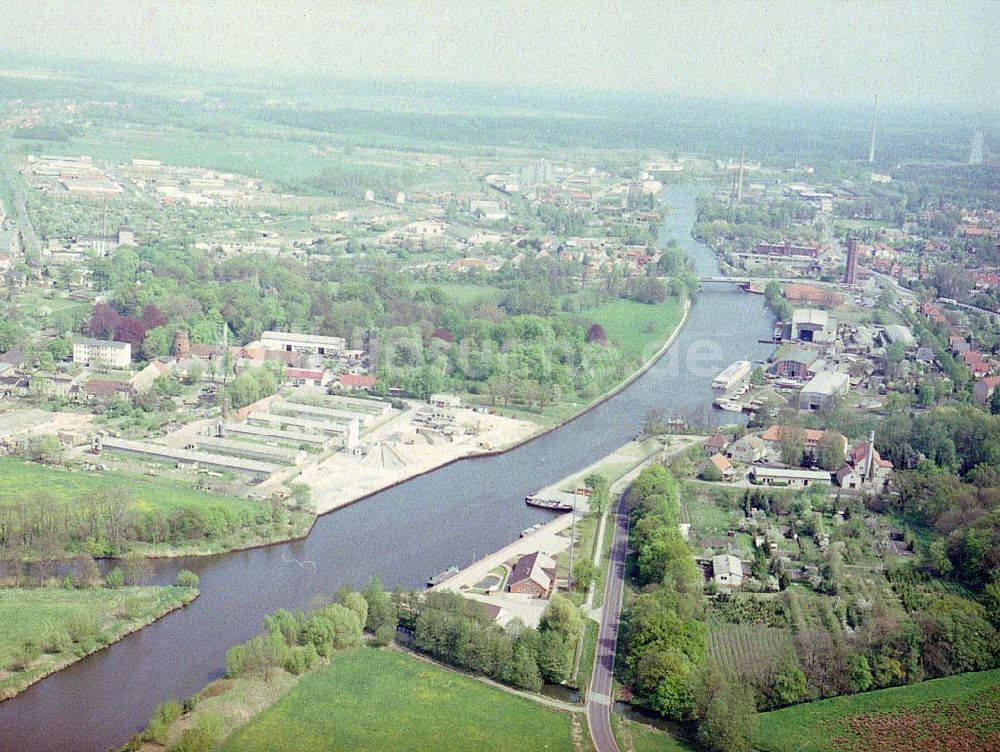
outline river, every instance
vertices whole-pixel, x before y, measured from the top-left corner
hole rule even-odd
[[[122,743],[145,726],[155,706],[171,697],[186,698],[222,674],[223,655],[230,645],[248,639],[260,629],[261,617],[279,608],[305,608],[317,597],[331,596],[340,585],[360,586],[374,574],[388,587],[423,588],[427,577],[455,564],[463,565],[512,541],[521,530],[551,514],[525,506],[523,496],[589,465],[636,436],[651,409],[732,423],[735,415],[710,411],[712,378],[726,365],[736,359],[764,360],[772,348],[757,341],[771,335],[772,321],[761,296],[745,294],[732,285],[709,285],[701,291],[675,344],[645,374],[607,401],[557,429],[504,454],[464,460],[412,480],[319,519],[309,537],[302,541],[212,557],[159,561],[155,568],[157,581],[170,582],[179,568],[188,568],[200,575],[201,596],[187,607],[44,680],[0,706],[0,750],[14,752],[69,750],[99,752]],[[665,199],[671,210],[661,226],[660,243],[673,238],[684,248],[700,277],[718,273],[712,250],[691,237],[697,186],[673,187]]]

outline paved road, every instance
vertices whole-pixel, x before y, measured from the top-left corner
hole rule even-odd
[[[613,516],[614,526],[611,553],[599,630],[595,663],[587,700],[587,717],[591,735],[598,752],[618,752],[618,747],[612,733],[610,720],[612,680],[621,608],[628,529],[628,517],[625,507],[625,494],[621,495]]]

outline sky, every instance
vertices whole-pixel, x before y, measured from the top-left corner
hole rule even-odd
[[[0,0],[0,54],[151,64],[207,70],[242,69],[264,76],[273,73],[389,80],[418,80],[587,91],[690,95],[712,98],[735,96],[815,101],[869,101],[878,93],[883,100],[918,104],[1000,106],[1000,2],[858,0],[726,2],[497,0],[213,0]]]

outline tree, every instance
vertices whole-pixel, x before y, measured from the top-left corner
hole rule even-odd
[[[805,432],[801,425],[783,425],[780,434],[779,443],[782,462],[792,467],[797,467],[801,465],[803,458],[805,447]]]
[[[586,334],[585,341],[589,343],[596,343],[600,345],[605,345],[607,341],[606,333],[601,325],[595,323],[590,326]]]
[[[540,633],[536,646],[536,659],[539,672],[544,681],[552,683],[561,683],[567,680],[572,669],[575,641],[568,641],[559,633],[553,630],[545,630]]]
[[[588,558],[581,558],[574,563],[573,570],[573,581],[574,587],[577,591],[584,592],[588,590],[592,583],[596,581],[600,572],[599,568]]]
[[[359,624],[363,626],[367,623],[368,605],[366,600],[359,592],[351,591],[344,595],[340,602],[347,608],[354,612],[358,619]]]
[[[989,405],[990,413],[994,415],[1000,414],[1000,389],[994,389],[990,396]]]
[[[710,462],[706,462],[699,472],[699,478],[705,481],[714,482],[719,482],[723,480],[723,475],[721,470],[714,464]]]
[[[698,723],[697,738],[702,745],[713,752],[745,752],[751,749],[756,729],[756,710],[750,688],[740,685],[726,684],[710,698]]]
[[[184,569],[178,572],[175,578],[175,585],[179,587],[197,588],[199,584],[199,576],[189,570]]]
[[[376,632],[383,626],[390,627],[394,635],[398,622],[397,607],[383,587],[381,581],[373,576],[366,584],[362,592],[368,606],[367,616],[365,627],[368,631]]]
[[[122,561],[122,568],[124,584],[134,586],[143,584],[152,574],[152,568],[148,560],[142,556],[126,556]]]
[[[552,596],[549,604],[540,621],[539,631],[554,631],[561,635],[564,640],[575,642],[582,630],[582,619],[578,609],[564,596],[557,594]]]
[[[846,460],[843,437],[834,431],[825,431],[818,442],[817,453],[817,464],[823,469],[832,472],[839,470],[844,465]]]
[[[806,678],[793,656],[789,656],[776,673],[771,689],[771,699],[774,706],[781,706],[793,704],[803,699],[806,692]]]
[[[502,671],[503,681],[517,687],[537,692],[542,687],[543,683],[535,657],[527,644],[522,643],[515,647],[511,660],[506,663]]]
[[[874,681],[870,665],[866,656],[862,655],[850,655],[847,660],[849,680],[852,688],[855,692],[862,692],[867,691],[872,688]]]

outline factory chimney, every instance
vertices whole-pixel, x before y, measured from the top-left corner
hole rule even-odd
[[[869,164],[874,163],[875,155],[875,141],[877,117],[878,94],[876,95],[872,112],[870,143],[868,159]]]

